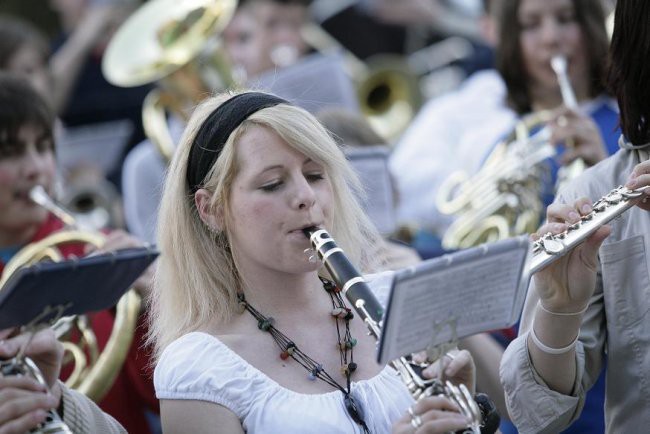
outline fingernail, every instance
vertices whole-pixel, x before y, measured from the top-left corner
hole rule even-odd
[[[565,229],[565,225],[561,223],[556,223],[558,224],[554,224],[554,229],[559,232],[564,230]]]
[[[569,214],[569,219],[572,221],[577,221],[580,217],[580,216],[577,212],[573,211],[572,210]]]
[[[591,212],[591,206],[587,204],[583,204],[585,205],[582,205],[581,210],[583,213],[587,213]]]
[[[628,180],[627,184],[626,182],[626,187],[629,188],[634,188],[636,186],[637,182],[634,180]]]

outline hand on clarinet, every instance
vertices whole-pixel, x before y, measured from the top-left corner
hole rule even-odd
[[[460,408],[447,397],[441,395],[439,396],[432,396],[421,399],[412,405],[403,417],[398,420],[393,427],[392,434],[443,434],[449,432],[454,432],[468,427],[471,421],[460,412]]]
[[[34,361],[40,369],[47,384],[43,385],[36,380],[26,376],[0,376],[0,434],[23,434],[46,420],[46,411],[58,407],[61,399],[61,390],[57,381],[60,370],[63,353],[63,347],[56,339],[53,331],[48,328],[36,333],[27,346],[25,355]],[[20,349],[29,339],[29,335],[25,333],[16,335],[12,329],[0,331],[0,360],[10,359],[17,355]]]
[[[587,305],[595,289],[598,260],[598,251],[603,241],[610,234],[611,229],[607,224],[597,230],[583,243],[576,247],[564,256],[534,275],[536,286],[542,306],[549,311],[560,313],[570,313],[582,311]],[[543,225],[532,238],[537,239],[547,233],[557,234],[566,231],[569,225],[579,221],[582,216],[589,214],[592,210],[592,202],[587,198],[580,198],[573,205],[561,204],[552,204],[547,209],[547,223]]]

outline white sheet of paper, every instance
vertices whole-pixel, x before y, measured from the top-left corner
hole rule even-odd
[[[515,306],[527,289],[528,284],[527,261],[530,247],[527,235],[461,251],[430,260],[396,273],[383,322],[378,358],[381,363],[386,363],[399,357],[450,342],[460,338],[482,332],[509,327],[518,320],[519,313],[514,311]]]
[[[359,177],[366,191],[367,197],[362,202],[363,209],[382,235],[389,235],[396,231],[396,217],[393,185],[388,166],[388,158],[391,149],[386,146],[348,147],[344,149],[346,156]]]

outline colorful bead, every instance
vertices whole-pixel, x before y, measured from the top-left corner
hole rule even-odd
[[[353,319],[354,317],[354,315],[351,310],[352,309],[346,308],[346,313],[344,317],[345,322],[346,321],[349,321]]]
[[[258,323],[258,327],[260,330],[267,331],[270,329],[274,322],[274,320],[272,317],[268,317],[268,318],[260,320]]]
[[[352,362],[347,365],[350,372],[352,372],[356,371],[357,367],[357,364],[354,362]]]
[[[345,310],[342,308],[338,307],[333,309],[332,308],[331,315],[337,317],[342,317],[342,315],[345,315]]]
[[[336,289],[336,285],[331,281],[323,279],[323,281],[322,279],[324,289],[328,292],[332,292]]]
[[[346,341],[346,347],[349,349],[357,345],[357,340],[354,338],[349,339],[351,340]]]

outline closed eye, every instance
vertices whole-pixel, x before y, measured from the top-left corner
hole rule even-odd
[[[305,175],[305,177],[311,182],[316,182],[324,179],[325,178],[323,174],[321,173],[310,173]]]
[[[261,186],[260,189],[266,192],[272,192],[278,190],[282,184],[282,182],[280,181],[277,181],[267,184]]]

